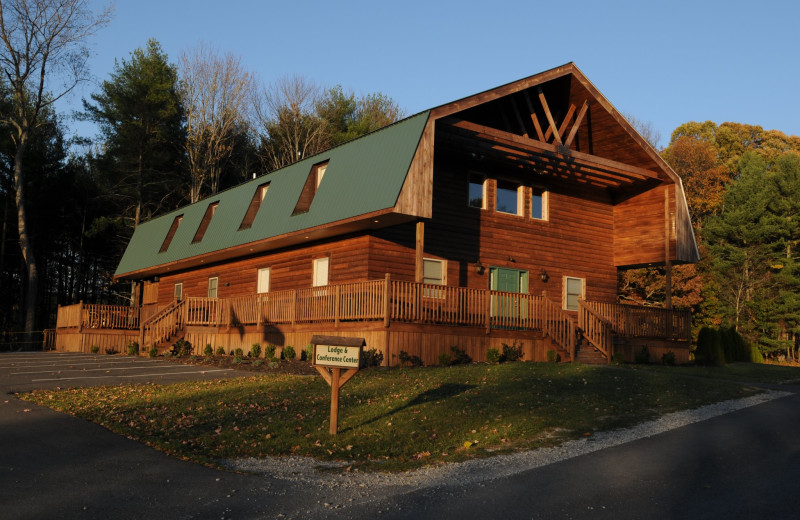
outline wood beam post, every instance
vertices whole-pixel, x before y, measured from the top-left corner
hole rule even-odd
[[[416,226],[416,249],[415,272],[415,283],[422,283],[424,278],[423,262],[424,248],[424,220],[418,220]]]
[[[545,96],[540,86],[537,89],[539,99],[541,103],[545,113],[547,119],[549,124],[549,128],[552,132],[554,136],[556,142],[561,146],[562,142],[558,129],[548,105]]]
[[[672,266],[670,256],[670,217],[669,190],[666,185],[664,189],[665,196],[664,201],[665,223],[664,229],[665,233],[665,239],[664,243],[665,251],[665,307],[668,309],[672,309]]]

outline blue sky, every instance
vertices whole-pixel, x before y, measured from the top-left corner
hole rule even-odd
[[[720,1],[541,1],[361,1],[338,2],[304,1],[117,0],[113,22],[93,39],[92,82],[85,84],[62,105],[62,110],[74,109],[113,71],[115,59],[125,58],[150,38],[156,38],[174,63],[181,51],[203,42],[241,56],[243,65],[266,82],[285,75],[300,74],[326,85],[340,84],[358,93],[381,92],[390,96],[411,114],[573,61],[619,110],[654,124],[665,146],[674,127],[691,120],[736,121],[800,136],[800,4],[796,0]],[[86,133],[92,129],[67,120],[68,127]],[[107,2],[91,0],[98,7]]]

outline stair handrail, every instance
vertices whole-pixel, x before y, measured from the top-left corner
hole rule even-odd
[[[573,318],[565,312],[554,302],[547,296],[543,294],[542,300],[542,330],[561,348],[568,352],[572,361],[575,357],[575,350],[577,339]]]
[[[609,363],[613,354],[613,333],[614,331],[612,323],[592,307],[590,303],[582,299],[579,299],[578,326],[583,331],[583,337],[603,354]]]
[[[173,302],[147,320],[143,325],[143,340],[145,345],[150,346],[154,345],[169,338],[184,328],[184,316],[185,300],[179,300]],[[147,339],[148,332],[150,332],[151,338]]]

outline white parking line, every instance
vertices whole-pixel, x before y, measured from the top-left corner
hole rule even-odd
[[[14,375],[24,375],[59,372],[82,372],[103,371],[138,370],[154,368],[174,368],[174,365],[164,365],[160,367],[153,367],[149,365],[147,366],[111,367],[93,368],[89,369],[63,368],[56,370],[29,371],[27,372],[10,372]]]
[[[36,379],[32,379],[31,382],[61,381],[85,379],[98,379],[121,378],[134,378],[139,377],[162,376],[189,374],[207,374],[211,373],[232,371],[234,369],[219,369],[215,370],[190,371],[178,372],[158,373],[131,375],[109,376],[87,376],[79,377],[57,378]]]
[[[82,363],[52,363],[48,364],[36,363],[30,363],[38,367],[64,367],[73,368],[77,366],[110,365],[120,365],[143,364],[148,364],[157,363],[159,360],[121,360],[119,361],[98,362]],[[5,366],[0,365],[0,368],[26,368],[27,366],[18,365]]]

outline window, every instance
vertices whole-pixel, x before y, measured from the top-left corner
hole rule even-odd
[[[326,161],[312,166],[299,198],[293,211],[292,216],[308,212],[315,195],[325,173],[328,165],[328,161]]]
[[[312,285],[315,287],[328,285],[329,262],[329,258],[326,257],[313,260],[313,272]]]
[[[270,288],[270,268],[263,268],[258,270],[257,281],[257,294],[265,293],[269,292]]]
[[[218,277],[212,277],[208,279],[208,291],[207,296],[210,298],[218,298]]]
[[[485,177],[479,174],[471,173],[469,177],[469,183],[468,206],[483,209],[485,208],[484,202],[485,200]]]
[[[547,208],[548,194],[543,188],[532,187],[531,204],[531,217],[534,219],[547,220]]]
[[[519,214],[518,208],[520,207],[519,200],[520,185],[511,181],[498,180],[497,182],[496,211],[515,215]]]
[[[585,282],[583,278],[565,277],[565,286],[564,290],[565,294],[564,299],[564,309],[572,311],[577,311],[579,307],[578,300],[584,298],[584,286]]]
[[[425,258],[423,260],[423,283],[425,284],[446,285],[446,265],[444,260]],[[425,289],[422,296],[434,298],[444,298],[444,291],[427,288]]]
[[[183,297],[183,284],[181,281],[180,283],[176,283],[174,286],[174,299],[177,301],[181,301]]]
[[[182,220],[183,215],[177,215],[174,219],[172,224],[163,242],[159,252],[162,253],[167,251],[174,236]]]
[[[219,204],[218,202],[214,202],[209,204],[201,222],[192,241],[193,244],[201,241]]]
[[[242,230],[251,228],[257,214],[269,188],[269,183],[265,183],[258,186],[249,205],[244,217],[240,225],[239,230]]]

